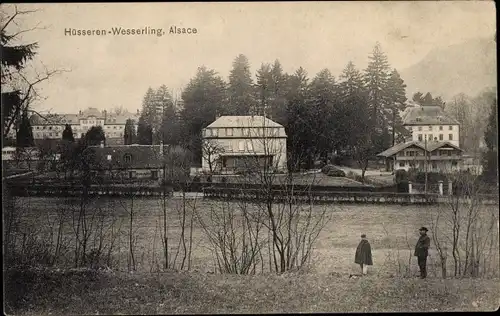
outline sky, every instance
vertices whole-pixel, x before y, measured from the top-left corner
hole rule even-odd
[[[35,69],[62,69],[66,70],[38,86],[41,98],[33,107],[45,113],[75,113],[86,108],[111,109],[120,106],[134,112],[141,107],[142,99],[148,87],[157,88],[164,83],[178,99],[181,91],[202,65],[215,70],[227,81],[233,59],[241,53],[249,58],[252,75],[263,64],[279,59],[285,71],[290,73],[302,66],[311,77],[326,67],[337,77],[348,62],[352,61],[360,69],[365,68],[375,43],[379,41],[392,67],[401,70],[418,62],[434,48],[456,44],[472,38],[493,36],[496,30],[496,7],[492,1],[403,1],[399,2],[371,1],[366,2],[316,2],[190,3],[87,3],[28,4],[18,5],[18,9],[38,11],[19,18],[11,30],[37,28],[21,34],[21,43],[39,42],[38,53],[32,64]],[[108,32],[115,27],[141,29],[146,28],[163,29],[166,33],[160,37],[153,35],[135,35],[115,36]],[[65,36],[66,29],[85,30],[108,30],[106,36]],[[198,29],[196,34],[168,34],[172,26]],[[2,14],[12,12],[12,5],[2,5]]]

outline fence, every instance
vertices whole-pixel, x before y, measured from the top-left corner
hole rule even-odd
[[[206,187],[203,192],[204,198],[221,199],[229,199],[255,201],[271,200],[275,202],[312,203],[357,203],[402,204],[433,204],[438,202],[438,194],[415,194],[388,192],[339,191],[301,190],[288,191],[281,189],[273,189],[268,191],[260,189],[238,188]]]

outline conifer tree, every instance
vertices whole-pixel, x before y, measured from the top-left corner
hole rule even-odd
[[[225,112],[231,115],[248,115],[253,106],[254,99],[253,98],[253,81],[251,77],[250,67],[248,59],[244,54],[239,54],[233,62],[233,67],[230,72],[228,85],[229,105]]]

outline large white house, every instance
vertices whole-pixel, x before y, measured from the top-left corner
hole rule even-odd
[[[115,115],[107,113],[107,111],[100,111],[96,108],[89,108],[76,114],[54,114],[47,117],[43,118],[35,114],[30,117],[30,122],[32,127],[33,135],[35,142],[45,139],[58,140],[62,139],[62,133],[67,123],[71,126],[75,140],[84,135],[92,126],[101,126],[105,134],[107,144],[115,144],[119,145],[124,143],[124,132],[127,119],[131,119],[135,121],[134,127],[136,130],[140,113],[127,113],[120,115]],[[15,138],[15,130],[11,128],[10,136]]]
[[[402,114],[403,127],[410,132],[408,137],[402,142],[377,155],[392,161],[393,170],[403,169],[408,170],[414,168],[421,171],[436,172],[448,172],[463,168],[463,151],[460,147],[459,139],[460,127],[459,122],[448,114],[440,106],[413,106],[406,109]]]
[[[403,113],[402,116],[403,126],[412,133],[411,140],[423,142],[424,140],[431,141],[449,142],[455,146],[460,147],[459,139],[460,127],[459,122],[448,114],[439,106],[416,106],[412,107],[408,107]]]
[[[212,123],[202,130],[203,143],[202,170],[206,172],[225,173],[233,173],[255,168],[264,168],[267,170],[286,172],[287,168],[287,163],[286,146],[287,136],[283,126],[263,116],[221,116]]]

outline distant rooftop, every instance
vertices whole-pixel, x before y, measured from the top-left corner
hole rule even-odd
[[[458,125],[459,123],[457,120],[444,111],[441,107],[437,106],[417,106],[413,107],[410,107],[406,109],[402,116],[403,124],[406,125]]]
[[[85,119],[89,117],[95,117],[99,119],[105,119],[105,124],[125,124],[128,119],[133,119],[137,122],[139,118],[139,113],[125,113],[118,115],[114,115],[109,113],[105,111],[100,111],[96,108],[89,107],[85,110],[81,111],[77,114],[48,114],[41,117],[37,114],[33,114],[30,118],[31,125],[48,125],[61,124],[59,125],[69,124],[71,125],[80,124],[79,119]]]
[[[209,128],[214,128],[237,127],[243,127],[241,128],[250,127],[283,127],[283,126],[263,116],[221,116],[212,123],[206,127]]]

